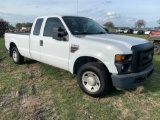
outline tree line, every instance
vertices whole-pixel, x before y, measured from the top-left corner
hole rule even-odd
[[[0,18],[0,22],[4,22],[7,27],[7,29],[11,30],[15,29],[15,27],[7,21],[2,18]]]
[[[11,30],[16,28],[17,29],[19,30],[23,27],[32,27],[33,23],[28,22],[24,23],[26,22],[20,23],[16,23],[16,26],[15,27],[12,25],[7,21],[6,21],[2,18],[0,18],[0,22],[5,22],[7,25],[9,30],[10,28]],[[143,25],[144,29],[146,25],[146,21],[142,19],[140,19],[135,22],[135,27],[137,28],[141,28]],[[116,26],[112,23],[114,22],[109,22],[111,21],[107,22],[103,25],[105,26],[110,29],[110,28],[114,28]],[[156,22],[159,24],[160,24],[160,19]]]
[[[139,28],[144,27],[144,29],[146,25],[146,21],[142,19],[140,19],[136,21],[135,24],[135,28]],[[107,22],[103,25],[106,26],[108,28],[114,28],[114,26],[113,22]],[[160,19],[156,22],[159,24],[160,24]]]
[[[16,23],[16,29],[21,29],[23,27],[32,27],[32,25],[33,23],[28,22],[26,23]]]
[[[26,22],[20,23],[16,23],[15,27],[7,21],[2,18],[0,18],[0,22],[2,22],[6,23],[6,24],[8,27],[8,29],[13,30],[14,29],[18,29],[19,30],[23,27],[32,27],[32,25],[33,23],[28,22],[24,23]]]

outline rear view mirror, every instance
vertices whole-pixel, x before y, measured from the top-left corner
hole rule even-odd
[[[53,28],[53,34],[52,38],[58,40],[62,41],[66,41],[65,35],[66,37],[68,34],[64,28],[63,30],[60,26],[59,28]]]

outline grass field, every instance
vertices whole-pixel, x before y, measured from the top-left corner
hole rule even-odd
[[[3,120],[51,120],[53,119],[58,120],[58,119],[67,120],[113,120],[117,119],[122,120],[122,119],[131,120],[143,120],[160,119],[160,60],[160,56],[154,56],[155,70],[153,74],[149,80],[145,82],[144,87],[139,87],[134,90],[126,91],[113,91],[108,95],[102,98],[95,98],[88,96],[81,91],[76,81],[76,77],[68,72],[33,60],[25,59],[25,63],[21,65],[15,65],[10,57],[9,58],[8,52],[5,48],[4,43],[4,39],[0,38],[0,119]],[[146,36],[135,35],[135,37],[139,37],[146,38]]]
[[[147,39],[148,37],[148,35],[143,35],[131,34],[127,34],[123,33],[119,35],[124,35],[129,36],[142,38]]]

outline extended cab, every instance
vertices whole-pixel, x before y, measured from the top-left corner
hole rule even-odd
[[[30,34],[23,34],[5,33],[5,46],[9,51],[10,55],[13,59],[14,63],[19,64],[23,62],[25,57],[39,61],[62,69],[69,71],[73,74],[77,74],[77,80],[80,87],[83,91],[89,95],[94,96],[99,96],[108,92],[111,90],[112,86],[116,87],[118,89],[127,89],[135,87],[142,84],[151,74],[154,68],[152,61],[154,45],[143,39],[138,38],[112,34],[107,34],[105,30],[101,26],[91,19],[82,17],[72,16],[45,16],[36,18],[33,24]]]

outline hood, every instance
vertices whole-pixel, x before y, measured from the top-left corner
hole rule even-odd
[[[102,34],[100,35],[87,35],[83,37],[87,40],[88,40],[100,42],[105,44],[109,43],[107,44],[121,44],[125,46],[130,49],[131,49],[132,46],[146,43],[148,42],[144,39],[142,39],[134,37],[125,36],[121,35],[109,34]]]

